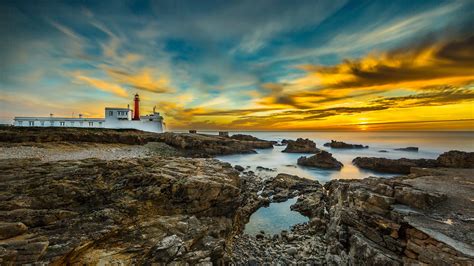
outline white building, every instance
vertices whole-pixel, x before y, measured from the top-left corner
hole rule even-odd
[[[14,126],[23,127],[69,127],[92,128],[130,129],[136,129],[144,131],[161,133],[165,131],[165,125],[163,121],[163,117],[153,109],[153,113],[148,115],[142,116],[139,115],[139,97],[137,93],[134,100],[135,102],[135,112],[128,107],[126,108],[117,108],[105,107],[105,118],[84,118],[80,114],[78,118],[58,117],[53,117],[51,114],[50,117],[14,117]]]

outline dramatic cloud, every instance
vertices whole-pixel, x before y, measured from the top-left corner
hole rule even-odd
[[[311,82],[311,79],[316,79],[315,84],[319,84],[326,89],[364,89],[368,88],[383,89],[391,89],[395,87],[404,87],[412,89],[421,89],[428,86],[443,85],[449,84],[454,85],[464,85],[474,81],[474,40],[474,35],[460,40],[453,40],[444,42],[424,44],[419,47],[407,47],[384,53],[375,53],[358,60],[346,60],[337,66],[321,66],[305,65],[300,67],[308,72],[308,77],[304,78],[306,82]]]
[[[14,114],[35,115],[84,113],[98,117],[103,116],[103,106],[125,106],[132,103],[132,94],[140,93],[143,114],[151,111],[154,106],[163,114],[169,129],[259,129],[263,130],[314,129],[368,130],[373,129],[408,129],[416,127],[406,121],[421,121],[424,129],[471,130],[474,81],[474,38],[472,30],[473,1],[467,0],[402,2],[334,0],[270,1],[148,1],[132,3],[120,1],[51,1],[40,5],[28,0],[0,2],[0,35],[4,37],[0,43],[0,100],[1,122],[10,123]],[[10,100],[15,95],[36,101],[21,101],[15,106]]]

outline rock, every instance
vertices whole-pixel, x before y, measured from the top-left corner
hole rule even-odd
[[[258,166],[257,165],[256,170],[261,171],[268,171],[273,172],[277,170],[269,168],[266,167]]]
[[[416,208],[427,210],[446,200],[447,196],[443,193],[431,192],[427,192],[417,189],[410,187],[396,187],[394,197],[397,202]]]
[[[291,140],[287,140],[287,147],[281,152],[294,153],[314,153],[318,151],[320,151],[319,150],[314,142],[308,139],[305,139],[299,138],[295,141]]]
[[[0,240],[9,238],[23,234],[27,232],[28,228],[26,225],[20,222],[12,223],[8,223],[0,222]]]
[[[452,151],[446,152],[440,155],[437,159],[437,161],[440,167],[457,168],[474,168],[474,152],[466,152],[454,150]]]
[[[380,150],[377,152],[383,153],[387,153],[389,151],[385,150]]]
[[[191,156],[198,157],[205,157],[219,155],[242,153],[255,153],[254,149],[258,149],[273,148],[273,143],[270,141],[256,140],[252,141],[244,140],[239,140],[231,138],[212,135],[199,134],[179,133],[166,132],[164,133],[158,134],[156,141],[163,142],[171,146],[188,152]]]
[[[319,151],[319,152],[312,156],[307,158],[308,157],[303,156],[298,159],[297,162],[298,165],[309,166],[321,168],[326,169],[341,169],[343,166],[343,164],[335,159],[332,155],[332,154],[326,151],[322,150]]]
[[[371,157],[357,157],[351,162],[360,168],[367,169],[379,172],[391,173],[406,174],[410,174],[410,167],[437,167],[438,164],[436,160],[428,159],[408,159],[404,158],[398,159],[391,159]]]
[[[175,133],[171,132],[159,133],[153,133],[136,130],[121,129],[73,128],[58,128],[52,127],[46,128],[36,127],[2,127],[0,130],[0,142],[15,143],[23,143],[30,142],[34,143],[57,142],[66,142],[75,143],[79,142],[94,143],[115,143],[135,145],[143,145],[152,142],[162,142],[179,150],[184,151],[186,155],[197,157],[205,157],[228,154],[249,153],[255,153],[254,149],[258,149],[273,148],[273,142],[269,141],[260,140],[248,135],[241,140],[222,136],[211,135],[192,133]]]
[[[239,165],[235,165],[234,168],[235,169],[240,172],[241,172],[245,170],[245,168]]]
[[[2,264],[82,264],[116,263],[123,264],[195,264],[209,257],[216,264],[223,263],[225,240],[231,236],[234,218],[242,200],[239,174],[229,164],[210,159],[174,157],[148,157],[150,158],[109,161],[94,159],[74,161],[58,161],[49,163],[28,159],[18,159],[0,160],[0,188],[0,245]]]
[[[358,149],[369,148],[369,146],[365,146],[360,144],[350,144],[340,141],[331,140],[331,142],[329,143],[325,143],[324,146],[339,149]]]
[[[396,150],[403,151],[418,152],[419,150],[419,148],[417,147],[406,147],[404,148],[397,148],[393,150]]]
[[[287,249],[286,252],[288,255],[293,256],[297,254],[298,250],[294,247],[291,247]]]

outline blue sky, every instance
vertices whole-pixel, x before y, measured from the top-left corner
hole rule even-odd
[[[307,66],[330,68],[349,60],[362,59],[372,54],[406,50],[428,43],[433,45],[472,36],[473,1],[349,1],[343,0],[321,1],[253,1],[1,1],[0,6],[0,30],[3,37],[0,46],[1,63],[0,67],[1,119],[5,122],[15,115],[67,115],[83,113],[89,116],[102,116],[104,106],[129,104],[134,93],[142,95],[145,111],[156,105],[176,127],[225,128],[255,126],[261,122],[235,124],[235,120],[244,120],[250,117],[275,116],[278,121],[283,118],[282,112],[324,110],[363,101],[365,106],[376,97],[401,96],[422,93],[416,88],[393,87],[389,90],[380,91],[370,99],[353,95],[364,94],[364,89],[356,89],[343,95],[345,101],[334,102],[330,105],[295,103],[295,99],[286,96],[297,94],[320,93],[326,84],[304,80],[312,73]],[[471,101],[472,85],[469,77],[454,86],[464,88],[462,101]],[[472,114],[460,117],[459,112],[453,112],[452,119],[470,119]],[[266,118],[265,125],[285,127],[284,122],[269,123]],[[236,114],[222,116],[213,113],[230,110]],[[333,93],[325,91],[323,98],[330,98]],[[291,124],[287,128],[301,126]]]

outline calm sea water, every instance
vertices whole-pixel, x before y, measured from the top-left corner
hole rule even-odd
[[[297,154],[280,152],[286,147],[276,146],[272,149],[257,150],[257,154],[219,156],[217,158],[235,165],[247,166],[258,174],[265,176],[274,176],[278,173],[286,173],[317,180],[323,184],[332,179],[345,179],[364,178],[370,176],[390,177],[394,175],[374,172],[357,168],[351,162],[356,156],[373,157],[382,157],[394,159],[403,158],[421,158],[434,159],[442,153],[451,150],[474,151],[474,132],[228,132],[232,134],[240,133],[252,135],[262,139],[280,141],[284,139],[308,138],[314,141],[320,149],[326,150],[345,165],[340,171],[298,166],[296,162],[300,156],[308,156],[312,154]],[[251,216],[250,220],[245,229],[246,234],[256,234],[261,230],[273,234],[288,228],[292,225],[307,221],[306,217],[290,210],[290,206],[297,200],[295,198],[283,203],[272,203],[268,208],[261,208]],[[322,145],[331,140],[336,140],[354,144],[370,145],[368,149],[331,149]],[[398,151],[393,149],[414,146],[419,147],[419,152]],[[261,166],[276,170],[274,172],[264,171],[258,171],[256,166]],[[378,150],[387,150],[388,152],[382,153]],[[205,132],[212,134],[217,134],[217,132]]]
[[[421,158],[434,159],[445,151],[453,150],[474,151],[474,132],[240,132],[244,134],[249,134],[267,140],[295,139],[299,137],[313,140],[319,148],[332,153],[335,158],[345,165],[340,171],[298,166],[295,161],[301,156],[309,156],[310,154],[281,153],[285,146],[276,146],[272,149],[257,150],[258,154],[252,154],[220,156],[216,158],[234,165],[250,166],[251,170],[256,170],[257,165],[274,169],[278,172],[297,175],[301,177],[312,178],[324,183],[332,179],[343,179],[364,178],[370,176],[382,176],[389,177],[393,175],[378,173],[360,169],[352,165],[352,161],[356,156],[373,157],[382,157],[394,159],[401,158]],[[336,140],[354,144],[370,145],[368,149],[331,149],[322,145],[331,140]],[[419,152],[398,151],[393,149],[414,146],[419,147]],[[385,154],[378,151],[387,150]],[[234,135],[238,132],[229,132]]]

